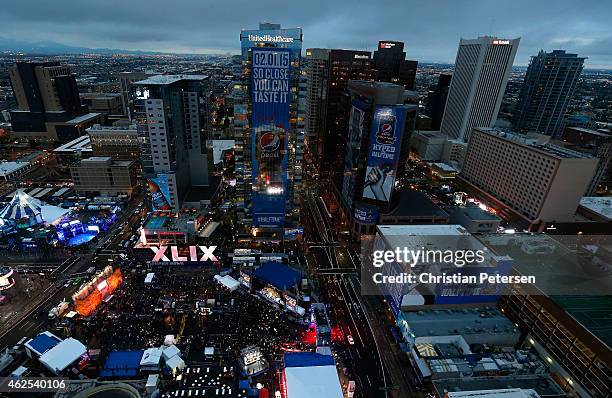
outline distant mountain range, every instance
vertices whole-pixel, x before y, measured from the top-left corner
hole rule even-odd
[[[55,42],[40,42],[34,43],[22,41],[17,41],[0,36],[0,52],[21,52],[31,54],[81,54],[85,53],[98,54],[125,54],[143,55],[145,54],[152,55],[167,54],[162,52],[143,51],[105,48],[94,48],[71,46]]]

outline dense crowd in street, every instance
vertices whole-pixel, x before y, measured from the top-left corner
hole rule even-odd
[[[253,345],[258,346],[270,363],[282,357],[283,348],[308,349],[302,341],[307,327],[303,321],[291,317],[287,311],[247,290],[244,286],[233,292],[216,282],[213,277],[216,270],[165,268],[156,270],[153,283],[144,284],[145,272],[126,272],[124,283],[108,303],[104,303],[97,312],[88,319],[77,320],[76,337],[88,343],[91,348],[103,348],[102,355],[113,350],[141,349],[162,344],[166,335],[176,335],[177,344],[188,361],[203,361],[204,347],[214,347],[216,355],[220,355],[228,364],[239,358],[241,349]]]

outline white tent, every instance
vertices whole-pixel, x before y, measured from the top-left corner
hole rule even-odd
[[[290,398],[307,398],[312,397],[343,398],[343,393],[338,374],[335,362],[332,356],[308,352],[285,353],[285,375],[287,394]]]
[[[163,356],[164,360],[168,361],[171,358],[177,355],[180,355],[180,351],[175,345],[171,345],[163,348]]]
[[[224,286],[230,290],[230,291],[234,291],[240,286],[240,282],[228,275],[223,276],[223,277],[219,275],[215,275],[214,279],[220,284]]]
[[[166,335],[164,339],[164,345],[167,346],[175,345],[176,341],[175,335]]]
[[[140,369],[150,370],[154,370],[159,369],[160,362],[161,360],[162,352],[161,348],[150,348],[145,350],[141,359],[140,364]]]
[[[185,368],[185,363],[179,355],[175,355],[166,361],[166,366],[171,370],[173,374]]]
[[[44,222],[52,224],[71,211],[57,206],[49,205],[27,194],[22,189],[18,189],[11,200],[0,212],[0,218],[7,222],[11,222],[17,224],[26,224],[30,226]]]
[[[73,338],[67,338],[45,353],[39,358],[40,362],[56,375],[61,373],[73,363],[79,359],[82,355],[86,353],[86,347],[79,341]]]

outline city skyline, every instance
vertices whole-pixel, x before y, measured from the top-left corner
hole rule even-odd
[[[162,3],[149,2],[145,8],[133,3],[110,1],[103,3],[90,2],[74,7],[69,0],[63,0],[48,6],[46,2],[33,1],[4,5],[1,20],[6,29],[0,36],[0,48],[8,49],[40,43],[56,43],[67,46],[175,53],[213,54],[226,53],[237,54],[239,50],[236,32],[266,21],[303,28],[305,47],[339,48],[374,51],[378,40],[397,40],[406,42],[407,56],[422,62],[453,63],[459,39],[490,35],[501,37],[522,37],[514,66],[524,65],[541,50],[563,49],[587,57],[585,68],[612,68],[612,38],[607,27],[611,12],[604,2],[592,1],[577,10],[570,1],[530,3],[526,2],[498,3],[479,1],[458,5],[443,1],[431,5],[415,4],[334,2],[333,6],[316,1],[301,5],[299,10],[276,2],[269,2],[267,7],[237,1],[232,4],[202,4],[188,0],[180,0],[173,6],[186,12],[167,13]],[[362,14],[371,17],[361,25],[352,23]],[[243,11],[227,19],[227,9]]]

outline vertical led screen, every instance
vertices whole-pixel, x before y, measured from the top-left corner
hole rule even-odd
[[[394,186],[403,130],[406,108],[402,106],[377,106],[375,110],[374,117],[372,122],[370,143],[366,173],[364,184],[363,197],[383,202],[389,202]]]
[[[284,223],[287,179],[289,113],[289,107],[291,99],[290,87],[291,57],[289,49],[269,48],[252,49],[252,65],[251,76],[253,137],[252,142],[252,175],[253,193],[252,204],[253,226],[260,227],[282,227]]]
[[[152,178],[148,180],[148,188],[151,195],[152,209],[154,211],[171,211],[170,193],[168,176],[164,174],[159,174],[156,178]]]
[[[345,155],[344,173],[343,178],[342,195],[349,208],[353,209],[353,202],[355,195],[355,185],[356,187],[355,176],[356,172],[359,166],[358,163],[360,156],[360,149],[364,130],[365,118],[365,110],[368,105],[354,99],[349,117],[348,140]]]

